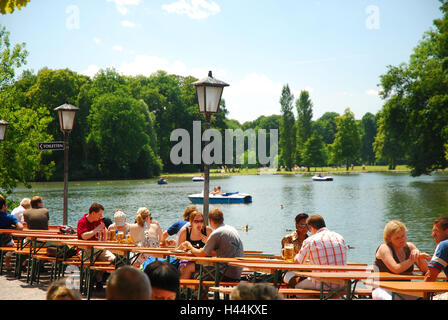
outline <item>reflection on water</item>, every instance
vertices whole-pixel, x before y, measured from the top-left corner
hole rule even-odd
[[[384,225],[390,220],[398,219],[405,223],[409,230],[408,239],[416,244],[420,249],[432,254],[435,245],[431,235],[432,222],[436,217],[448,215],[448,177],[441,175],[413,178],[405,174],[391,174],[366,173],[362,174],[335,175],[333,182],[313,182],[310,176],[293,176],[271,175],[220,177],[212,177],[210,187],[221,186],[224,192],[240,192],[253,194],[253,204],[217,205],[210,206],[222,208],[226,222],[238,228],[246,250],[262,250],[268,253],[280,253],[280,241],[283,236],[295,227],[294,218],[300,212],[311,214],[317,213],[323,216],[329,228],[343,235],[349,245],[355,249],[349,251],[349,261],[357,262],[372,263],[375,250],[382,241]],[[113,213],[119,207],[128,215],[128,221],[133,222],[138,208],[146,205],[165,231],[175,221],[180,219],[186,206],[190,204],[188,194],[201,192],[204,183],[192,182],[191,178],[170,178],[168,185],[157,185],[156,180],[139,180],[84,182],[70,182],[68,207],[69,224],[74,226],[93,202],[100,202],[105,208],[105,216],[113,219]],[[13,196],[19,199],[25,196],[41,195],[50,213],[51,224],[62,224],[63,183],[34,183],[32,189],[18,188]],[[249,228],[248,232],[244,232],[241,227],[248,224]],[[197,207],[202,211],[202,205]]]

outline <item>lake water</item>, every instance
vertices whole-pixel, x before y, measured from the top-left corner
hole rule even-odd
[[[405,223],[408,229],[408,240],[416,244],[419,249],[432,255],[435,245],[431,236],[432,222],[436,217],[448,215],[448,175],[423,176],[414,178],[406,174],[363,173],[346,175],[334,175],[334,182],[313,182],[310,176],[294,175],[259,175],[216,177],[211,177],[210,187],[221,185],[223,191],[248,193],[253,196],[253,204],[210,205],[210,209],[218,206],[224,213],[225,223],[235,226],[239,231],[246,250],[262,250],[267,253],[279,254],[281,238],[295,228],[294,218],[298,213],[319,214],[323,216],[329,229],[340,233],[351,247],[348,254],[348,261],[372,264],[376,248],[382,242],[384,225],[391,219],[398,219]],[[192,182],[191,178],[170,178],[168,185],[158,185],[155,179],[149,180],[69,182],[68,223],[76,227],[77,222],[88,209],[93,202],[100,202],[105,208],[104,216],[113,218],[114,209],[121,208],[128,216],[128,221],[133,222],[138,208],[146,205],[165,231],[175,220],[180,220],[185,207],[191,204],[188,199],[189,194],[202,192],[203,182]],[[62,224],[63,190],[63,183],[54,182],[50,183],[32,183],[32,189],[18,187],[12,196],[19,199],[39,195],[43,197],[45,205],[50,210],[50,224]],[[241,229],[247,223],[250,229],[246,232]],[[202,205],[197,206],[202,212]]]

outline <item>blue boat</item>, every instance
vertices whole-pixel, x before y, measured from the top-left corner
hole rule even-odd
[[[223,204],[244,203],[252,203],[252,196],[248,194],[244,194],[237,192],[231,193],[226,193],[218,195],[209,195],[209,204]],[[203,193],[196,194],[192,194],[188,196],[189,200],[193,203],[198,204],[203,204]]]
[[[167,184],[169,183],[165,180],[166,179],[161,178],[156,182],[160,185]]]

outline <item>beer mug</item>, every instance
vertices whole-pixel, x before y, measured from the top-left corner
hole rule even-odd
[[[284,248],[282,248],[282,259],[289,262],[292,262],[294,258],[294,248],[293,244],[285,244]]]
[[[123,243],[124,241],[124,233],[120,231],[119,233],[118,231],[117,238],[117,242],[119,243]]]
[[[116,234],[115,230],[109,230],[109,241],[113,241],[117,240],[115,238]]]

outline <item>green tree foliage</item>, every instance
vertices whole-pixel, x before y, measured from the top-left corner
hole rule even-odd
[[[0,25],[0,90],[2,90],[13,82],[15,75],[15,70],[25,64],[28,53],[25,49],[25,43],[17,44],[11,48],[11,44],[9,38],[10,33],[6,29],[6,28]]]
[[[299,98],[296,102],[297,115],[298,113],[296,125],[297,131],[296,146],[297,144],[296,151],[297,159],[298,163],[301,163],[304,156],[303,151],[305,144],[312,135],[312,121],[313,113],[312,109],[313,105],[309,96],[308,91],[303,90],[300,94]]]
[[[412,54],[408,64],[403,63],[397,67],[389,66],[387,73],[381,76],[382,98],[386,100],[383,110],[380,125],[391,129],[395,132],[402,130],[402,140],[406,147],[406,154],[413,176],[427,174],[436,169],[442,169],[448,167],[448,160],[446,156],[448,140],[448,73],[447,64],[448,54],[446,40],[448,36],[448,6],[447,1],[443,0],[441,8],[443,14],[443,18],[433,21],[437,29],[426,33]],[[396,120],[386,114],[390,112],[393,113],[394,109],[401,109],[403,120],[398,123],[403,127],[395,127]],[[390,134],[382,129],[378,131],[386,137],[379,137],[378,141],[384,140]]]
[[[293,107],[294,96],[290,90],[289,85],[285,85],[282,89],[281,97],[280,98],[281,112],[282,116],[280,124],[280,135],[279,142],[280,164],[285,165],[290,171],[293,166],[295,161],[296,137],[296,131],[295,120],[293,112],[292,113]]]
[[[366,163],[373,164],[375,163],[375,153],[373,149],[373,145],[377,132],[377,128],[376,117],[371,113],[367,112],[363,117],[360,123],[361,135],[361,161]]]
[[[344,113],[344,114],[336,118],[337,131],[334,142],[331,146],[331,150],[332,160],[333,163],[345,163],[348,171],[350,164],[356,161],[359,155],[361,144],[358,126],[355,120],[354,115],[348,107]]]
[[[313,130],[322,137],[324,142],[328,145],[333,143],[335,135],[337,130],[336,122],[335,118],[339,116],[339,114],[335,112],[326,112],[317,120],[313,124]]]
[[[0,0],[0,13],[4,15],[4,14],[11,13],[9,14],[13,13],[15,9],[21,10],[21,9],[27,5],[30,0]]]
[[[319,134],[313,133],[309,139],[305,142],[303,149],[303,153],[302,164],[308,168],[309,172],[311,167],[323,166],[327,164],[327,153],[325,144],[323,140]]]

